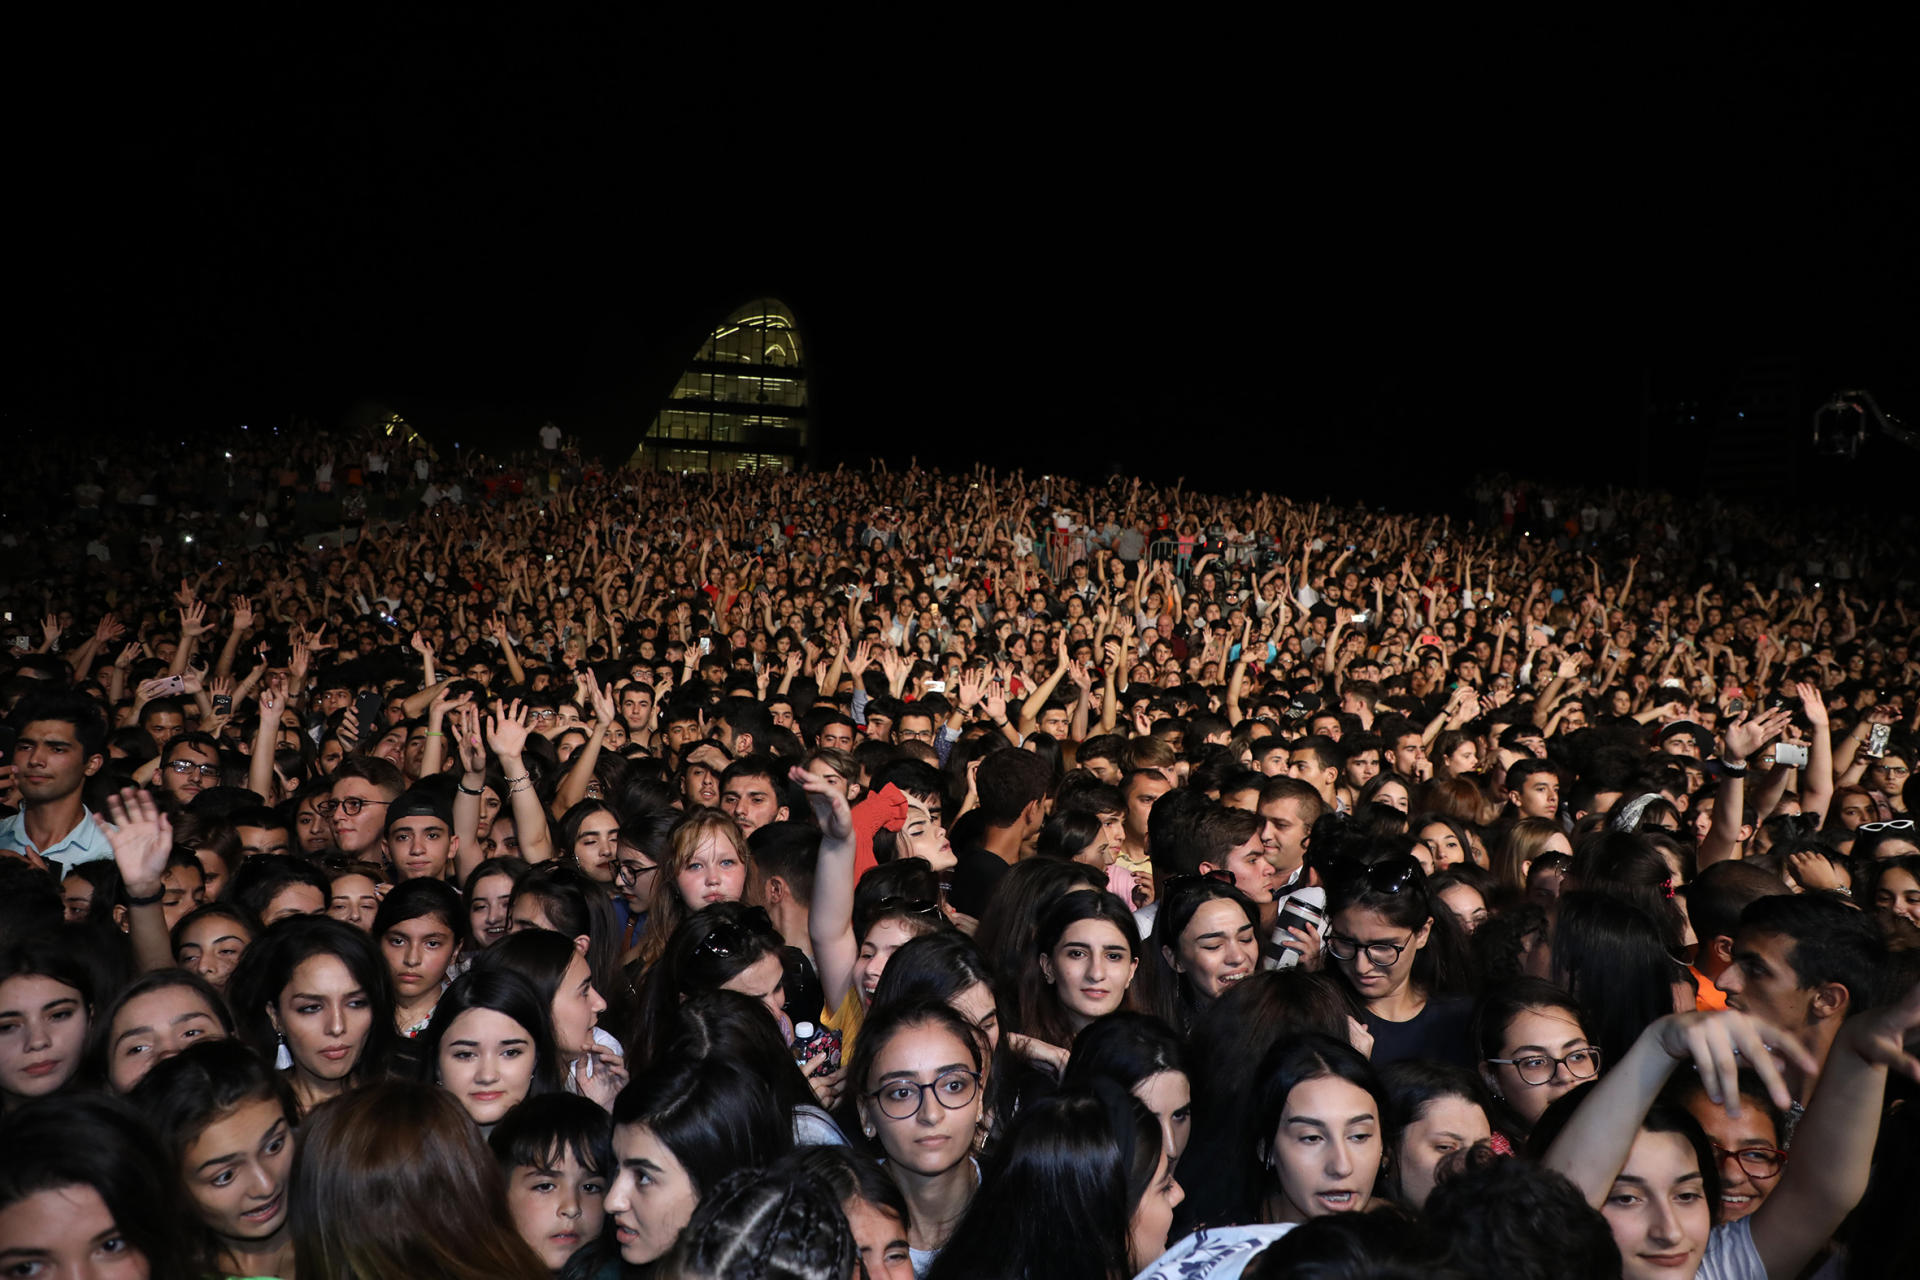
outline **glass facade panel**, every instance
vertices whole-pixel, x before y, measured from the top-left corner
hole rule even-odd
[[[639,469],[721,471],[790,468],[808,455],[810,440],[806,375],[801,338],[791,310],[775,299],[759,299],[736,310],[708,335],[648,427],[631,463]]]

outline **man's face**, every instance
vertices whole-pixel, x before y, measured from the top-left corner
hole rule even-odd
[[[732,779],[723,786],[720,799],[721,808],[739,824],[746,835],[769,823],[788,820],[788,809],[779,803],[779,796],[770,778],[750,775]]]
[[[219,769],[216,752],[199,744],[188,744],[170,752],[160,775],[165,790],[183,807],[201,791],[219,783]]]
[[[287,854],[291,852],[291,835],[286,827],[261,827],[244,825],[236,827],[236,834],[240,841],[243,858],[266,854]]]
[[[1279,884],[1285,884],[1297,873],[1303,862],[1309,827],[1303,818],[1300,802],[1292,798],[1282,797],[1263,804],[1259,811],[1266,820],[1266,829],[1263,833],[1263,851],[1276,870]]]
[[[1058,740],[1065,740],[1068,736],[1071,720],[1068,712],[1061,708],[1052,708],[1043,713],[1038,722],[1039,730],[1048,734]]]
[[[329,816],[338,848],[350,854],[361,854],[377,849],[383,838],[387,810],[391,802],[378,786],[362,778],[350,778],[336,781],[331,788],[330,801],[335,807]],[[360,809],[357,814],[348,811],[354,808]]]
[[[1123,775],[1118,763],[1109,757],[1097,756],[1091,758],[1083,757],[1080,762],[1082,766],[1087,768],[1097,776],[1101,782],[1110,786],[1119,785]]]
[[[1138,773],[1129,786],[1126,797],[1127,804],[1126,827],[1129,837],[1137,842],[1146,839],[1148,818],[1154,801],[1173,789],[1173,784],[1157,771]]]
[[[427,738],[427,730],[422,726],[411,730],[407,739],[403,755],[403,770],[410,777],[419,777]]]
[[[65,799],[80,790],[85,778],[98,771],[105,757],[87,755],[78,740],[74,725],[63,721],[37,721],[28,723],[19,734],[12,758],[16,784],[25,803],[42,804]]]
[[[1520,789],[1509,793],[1509,798],[1524,817],[1550,819],[1557,815],[1559,803],[1559,785],[1557,775],[1544,771],[1531,774],[1523,782]]]
[[[1336,770],[1322,766],[1316,753],[1309,749],[1298,749],[1291,753],[1287,773],[1315,787],[1330,804],[1333,800],[1332,791]]]
[[[622,692],[620,702],[621,715],[630,732],[644,732],[648,729],[652,715],[653,701],[652,694],[644,689],[630,688]]]
[[[1728,1005],[1788,1031],[1797,1031],[1813,1022],[1813,989],[1802,988],[1789,960],[1795,945],[1790,937],[1742,928],[1734,937],[1733,961],[1716,982],[1726,992]]]
[[[1235,886],[1257,903],[1271,903],[1278,880],[1276,869],[1266,856],[1262,834],[1258,833],[1242,845],[1229,851],[1218,869],[1204,864],[1202,870],[1224,869],[1232,874]]]
[[[874,741],[887,742],[892,741],[893,722],[890,716],[869,710],[866,717],[867,736]]]
[[[184,731],[184,719],[180,712],[169,710],[160,710],[152,713],[143,718],[142,725],[153,739],[163,754],[170,741]]]
[[[679,752],[691,743],[699,741],[702,736],[702,726],[698,720],[680,720],[669,724],[666,731],[668,744],[673,751]]]
[[[817,738],[817,745],[848,752],[852,751],[854,744],[854,731],[851,725],[835,723],[827,726],[820,731]]]
[[[1290,753],[1285,744],[1276,740],[1273,745],[1262,750],[1257,760],[1257,767],[1261,773],[1269,777],[1286,775],[1289,771]]]
[[[1368,748],[1351,755],[1345,765],[1346,778],[1349,784],[1356,789],[1364,786],[1380,773],[1381,763],[1380,751],[1376,748]]]
[[[345,709],[351,703],[352,695],[348,689],[335,687],[323,690],[319,698],[319,710],[326,716]],[[363,726],[364,729],[371,730],[371,726]]]
[[[797,727],[793,714],[791,704],[783,702],[774,702],[769,708],[772,721],[776,727],[791,731],[796,731]]]
[[[1675,733],[1664,741],[1665,750],[1670,754],[1684,756],[1693,759],[1700,759],[1700,747],[1691,734],[1685,733]]]
[[[455,851],[455,842],[448,824],[436,816],[422,815],[399,819],[387,832],[389,854],[399,879],[442,879]]]
[[[1409,777],[1417,777],[1420,765],[1426,761],[1426,753],[1420,734],[1410,734],[1402,737],[1395,744],[1390,754],[1394,770]]]
[[[932,718],[922,713],[904,713],[894,731],[895,740],[902,743],[913,741],[921,742],[931,746],[934,739],[934,728]]]
[[[183,917],[206,902],[204,873],[197,864],[191,867],[169,866],[162,876],[163,896],[162,905],[164,921],[169,930]]]

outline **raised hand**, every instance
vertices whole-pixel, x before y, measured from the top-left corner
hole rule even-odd
[[[409,647],[430,663],[434,657],[434,650],[422,631],[416,630],[411,635]]]
[[[151,793],[145,790],[129,787],[105,799],[112,826],[101,825],[128,893],[135,897],[149,897],[159,891],[173,845],[173,833],[170,821],[158,808]]]
[[[181,621],[180,628],[183,638],[197,637],[209,630],[209,624],[205,621],[206,607],[202,601],[194,600],[182,608],[180,615]]]
[[[231,620],[233,631],[237,634],[243,634],[253,628],[256,615],[249,599],[244,596],[237,596],[232,599],[231,610]]]
[[[1796,681],[1791,687],[1796,696],[1800,698],[1803,711],[1811,725],[1816,731],[1830,726],[1830,716],[1824,695],[1816,685]]]
[[[603,729],[617,722],[618,718],[618,709],[612,690],[602,686],[589,670],[584,676],[584,684],[595,718],[596,724]]]
[[[1793,1098],[1775,1060],[1776,1054],[1810,1075],[1819,1067],[1805,1047],[1784,1031],[1736,1010],[1720,1010],[1666,1015],[1651,1025],[1645,1034],[1653,1036],[1658,1047],[1671,1058],[1681,1063],[1692,1062],[1711,1101],[1724,1106],[1729,1115],[1740,1115],[1741,1098],[1736,1078],[1743,1063],[1756,1072],[1771,1097],[1783,1112],[1791,1109]]]
[[[479,708],[471,703],[471,694],[463,696],[467,701],[450,709],[448,734],[453,738],[462,768],[468,775],[481,775],[485,773],[486,751],[482,736],[481,714]]]
[[[1728,763],[1739,764],[1756,754],[1765,743],[1780,734],[1791,722],[1792,713],[1785,708],[1762,711],[1758,716],[1744,716],[1726,728],[1724,740]]]
[[[530,720],[528,710],[516,698],[507,706],[489,717],[487,723],[487,743],[498,757],[517,759],[522,756],[529,733]]]
[[[792,766],[789,771],[789,779],[804,791],[824,837],[836,841],[852,840],[853,826],[849,805],[841,789],[823,776],[811,772],[799,766]]]

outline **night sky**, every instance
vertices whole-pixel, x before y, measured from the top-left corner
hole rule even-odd
[[[935,29],[789,36],[545,24],[409,11],[347,21],[315,10],[272,30],[64,32],[16,53],[14,191],[30,229],[13,244],[14,370],[1,405],[12,428],[132,431],[181,421],[336,422],[356,402],[389,403],[437,440],[524,441],[546,416],[623,458],[704,330],[739,302],[770,293],[796,308],[809,347],[816,426],[828,461],[874,453],[1096,473],[1108,469],[1410,502],[1484,468],[1632,482],[1643,412],[1652,406],[1655,477],[1682,487],[1716,484],[1707,452],[1657,429],[1675,403],[1730,413],[1754,364],[1791,368],[1794,439],[1818,397],[1844,384],[1871,387],[1889,411],[1920,421],[1912,113],[1890,32],[1812,33],[1775,26],[1557,33],[1505,51],[1463,30],[1401,53],[1300,28],[1257,48],[1227,32],[1135,32],[1112,48],[1025,33],[1018,48]],[[1876,476],[1920,477],[1920,456],[1886,447]]]

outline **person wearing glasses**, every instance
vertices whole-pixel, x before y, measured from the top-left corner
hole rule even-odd
[[[169,741],[163,751],[162,763],[156,775],[165,793],[183,810],[201,791],[219,786],[222,772],[217,743],[209,734],[195,732],[178,735]]]
[[[388,808],[407,790],[401,770],[385,760],[355,756],[343,760],[333,774],[330,795],[317,806],[332,826],[336,846],[349,855],[385,862],[385,832]]]
[[[1496,1117],[1511,1137],[1524,1138],[1551,1102],[1600,1073],[1602,1052],[1590,1042],[1581,1013],[1571,995],[1562,988],[1543,979],[1522,976],[1489,993],[1480,1002],[1473,1021],[1474,1041],[1481,1053],[1480,1076],[1496,1102],[1503,1105],[1507,1114]]]
[[[1776,1185],[1788,1159],[1780,1134],[1782,1117],[1757,1074],[1745,1069],[1738,1074],[1739,1115],[1732,1115],[1710,1098],[1699,1076],[1680,1076],[1670,1087],[1670,1094],[1698,1121],[1708,1140],[1720,1169],[1720,1222],[1732,1222],[1747,1217],[1760,1207]]]
[[[1396,852],[1367,864],[1342,859],[1322,874],[1329,887],[1329,925],[1324,946],[1338,973],[1363,1006],[1362,1020],[1374,1040],[1373,1062],[1378,1066],[1418,1058],[1471,1067],[1473,1058],[1470,1033],[1471,1005],[1466,996],[1466,962],[1459,928],[1449,910],[1435,911],[1424,873],[1409,852]]]
[[[943,1000],[921,997],[873,1007],[862,1026],[847,1073],[863,1135],[877,1148],[909,1207],[908,1234],[914,1275],[925,1276],[973,1200],[982,1177],[973,1151],[980,1135],[984,1099],[985,1039],[980,1030]]]

